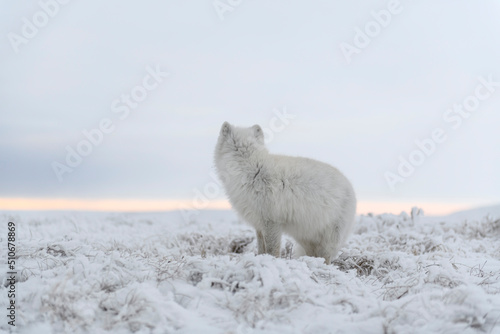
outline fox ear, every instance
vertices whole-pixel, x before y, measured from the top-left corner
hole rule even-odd
[[[255,125],[252,127],[254,134],[254,136],[259,140],[263,141],[264,139],[264,134],[262,129],[259,125]]]
[[[227,137],[231,132],[232,131],[231,126],[228,122],[224,122],[221,128],[220,134],[225,137]]]

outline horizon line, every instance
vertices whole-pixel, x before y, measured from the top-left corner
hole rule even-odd
[[[192,200],[156,200],[134,199],[78,199],[56,198],[29,198],[18,197],[14,198],[0,198],[0,210],[13,211],[86,211],[119,212],[156,212],[186,210],[230,210],[232,205],[226,200],[217,200],[201,202],[196,202]],[[371,213],[376,214],[388,213],[397,214],[404,212],[410,213],[413,207],[421,208],[425,214],[438,216],[451,214],[455,212],[480,207],[479,203],[425,201],[419,200],[412,201],[370,200],[358,201],[356,214],[358,215]]]

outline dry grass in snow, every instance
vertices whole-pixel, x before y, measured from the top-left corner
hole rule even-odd
[[[191,222],[184,222],[177,213],[153,214],[117,214],[51,213],[3,215],[2,221],[15,221],[17,226],[18,311],[17,316],[17,332],[23,333],[349,333],[500,333],[500,220],[489,217],[478,217],[474,220],[462,220],[458,218],[427,218],[415,210],[411,214],[368,216],[359,216],[355,232],[332,265],[324,265],[322,259],[295,256],[293,240],[285,237],[282,246],[282,259],[257,255],[253,229],[240,222],[231,212],[204,212]],[[6,309],[6,265],[2,260],[0,275],[2,282],[0,308]],[[0,331],[7,331],[9,327],[4,319],[0,325]],[[4,250],[6,232],[0,237]]]

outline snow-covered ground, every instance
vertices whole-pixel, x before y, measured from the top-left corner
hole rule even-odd
[[[412,214],[359,216],[355,231],[333,265],[325,265],[322,259],[306,257],[294,258],[295,247],[291,239],[284,237],[282,257],[257,256],[253,229],[243,223],[230,211],[205,211],[187,221],[177,212],[149,214],[60,213],[0,213],[3,228],[0,234],[2,259],[0,266],[0,307],[3,311],[0,332],[9,331],[5,314],[7,305],[6,222],[12,221],[16,223],[17,268],[19,281],[16,286],[17,333],[323,333],[500,333],[500,216],[486,216],[484,211],[477,211],[473,220],[456,217],[425,217],[414,210]]]

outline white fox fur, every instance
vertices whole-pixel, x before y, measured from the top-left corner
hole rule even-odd
[[[354,224],[356,208],[356,199],[352,185],[340,171],[325,163],[306,158],[270,154],[264,144],[264,134],[259,124],[249,128],[235,127],[225,121],[221,129],[215,152],[215,162],[217,171],[232,205],[239,215],[256,229],[259,254],[267,253],[277,257],[280,255],[281,237],[283,232],[293,237],[304,249],[307,256],[323,257],[328,265],[347,238]]]

